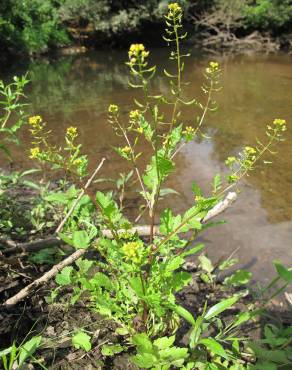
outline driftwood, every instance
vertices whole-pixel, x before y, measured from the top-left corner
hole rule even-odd
[[[213,6],[212,8],[202,14],[192,17],[193,20],[197,28],[200,28],[201,44],[203,48],[209,51],[220,50],[234,51],[238,52],[247,50],[254,51],[262,51],[273,52],[279,49],[279,43],[273,39],[269,33],[263,34],[257,31],[254,32],[249,35],[238,36],[236,31],[244,29],[243,15],[242,8],[243,6],[241,1],[233,1],[231,2],[222,2]]]
[[[22,252],[34,252],[53,246],[57,247],[65,243],[57,236],[54,236],[43,239],[26,243],[19,244],[13,247],[9,248],[3,250],[2,253],[7,254]],[[149,225],[140,225],[131,229],[132,232],[136,233],[140,236],[149,236]],[[110,230],[104,229],[106,230],[101,230],[101,234],[105,237],[112,238],[112,234]],[[159,232],[158,227],[155,227],[155,233],[158,234]],[[125,232],[125,230],[118,230],[119,233]]]
[[[31,291],[42,284],[46,283],[56,275],[60,270],[66,266],[71,265],[75,261],[86,253],[86,249],[79,249],[61,262],[55,266],[41,277],[30,284],[24,288],[15,295],[7,300],[4,304],[6,306],[10,306],[16,304],[30,294]],[[202,221],[203,223],[207,222],[211,219],[225,211],[237,198],[237,194],[235,192],[231,192],[227,194],[226,198],[217,204],[214,208],[210,210]],[[137,232],[141,233],[138,235],[145,235],[149,234],[149,226],[141,226],[136,228]],[[112,237],[111,233],[107,230],[104,230],[103,235],[108,237]],[[154,233],[158,233],[160,228],[155,227]]]

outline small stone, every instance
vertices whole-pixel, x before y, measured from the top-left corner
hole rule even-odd
[[[46,330],[47,335],[50,337],[54,337],[56,335],[55,330],[53,326],[48,326]]]
[[[196,280],[193,279],[190,283],[189,286],[189,288],[191,288],[193,293],[198,293],[200,291],[198,283],[197,284]]]
[[[195,263],[193,262],[187,262],[183,265],[183,269],[187,271],[193,271],[197,270],[197,267]]]

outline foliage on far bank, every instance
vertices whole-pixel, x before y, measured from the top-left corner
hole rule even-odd
[[[141,0],[119,0],[115,1],[105,0],[32,0],[28,1],[16,0],[7,0],[0,3],[0,21],[1,47],[5,52],[32,54],[42,53],[56,48],[68,45],[102,46],[110,44],[116,47],[125,46],[125,36],[136,42],[138,33],[143,39],[155,38],[157,28],[161,30],[163,22],[163,15],[167,8],[169,0],[151,0],[146,2]],[[240,17],[243,21],[239,27],[235,27],[234,31],[239,35],[249,33],[258,30],[262,32],[267,32],[275,36],[291,32],[292,5],[290,0],[266,0],[248,1],[212,0],[208,1],[182,0],[181,4],[185,6],[185,19],[189,24],[189,28],[195,30],[196,22],[200,23],[200,17],[206,12],[210,12],[215,15],[215,10],[223,6],[226,10],[225,17],[221,21],[228,27],[229,18],[234,15],[234,4],[240,3]]]

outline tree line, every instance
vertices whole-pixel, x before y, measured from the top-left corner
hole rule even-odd
[[[6,53],[20,53],[30,55],[42,53],[65,46],[78,45],[97,47],[108,45],[115,47],[124,47],[127,39],[127,44],[139,36],[146,41],[151,38],[155,38],[157,28],[163,27],[163,15],[170,1],[166,0],[150,0],[146,2],[142,0],[7,0],[0,3],[0,51]],[[224,17],[216,20],[220,25],[232,31],[237,35],[248,35],[255,31],[268,34],[273,37],[287,35],[292,32],[292,0],[182,0],[180,4],[184,6],[184,22],[193,30],[196,35],[203,35],[206,30],[213,34],[212,25],[200,21],[223,10]]]

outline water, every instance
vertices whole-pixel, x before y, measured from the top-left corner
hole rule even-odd
[[[273,164],[269,166],[262,165],[243,182],[241,187],[242,191],[236,204],[223,215],[228,224],[208,230],[201,238],[206,243],[208,254],[215,260],[222,256],[228,257],[232,253],[241,260],[242,264],[253,271],[255,279],[263,281],[273,275],[272,261],[279,258],[287,265],[292,264],[292,127],[292,76],[292,57],[282,54],[269,56],[258,56],[252,55],[215,58],[221,62],[223,72],[222,81],[223,90],[216,97],[220,107],[218,112],[208,116],[204,131],[210,138],[194,142],[185,147],[177,157],[177,175],[170,178],[168,185],[176,189],[180,195],[167,198],[163,205],[171,206],[178,212],[183,211],[192,204],[191,181],[196,180],[206,193],[210,192],[209,184],[214,174],[224,171],[224,161],[226,157],[237,152],[245,145],[254,145],[256,138],[264,138],[265,126],[275,118],[285,118],[288,122],[288,130],[285,142],[280,145]],[[133,90],[128,87],[127,67],[123,64],[126,52],[96,52],[89,54],[35,62],[28,66],[32,82],[27,92],[31,113],[42,115],[54,133],[54,141],[58,144],[67,126],[71,125],[78,126],[81,140],[93,166],[105,155],[107,160],[101,174],[102,177],[117,177],[118,173],[126,169],[125,165],[109,146],[119,143],[107,121],[107,107],[111,102],[120,105],[124,116],[132,108]],[[189,59],[185,71],[185,80],[193,81],[187,88],[186,95],[204,98],[200,92],[203,71],[208,59],[198,55]],[[18,166],[24,168],[32,165],[23,153],[29,148],[29,139],[27,134],[23,133],[23,147],[15,152],[15,158]],[[160,66],[163,61],[171,68],[167,59],[167,51],[159,49],[152,52],[152,61]],[[138,211],[137,194],[132,190],[129,194],[130,215],[134,216]],[[167,86],[160,67],[158,77],[154,85],[154,92],[165,91]],[[8,72],[20,74],[27,68],[16,66]],[[143,148],[144,155],[141,164],[143,166],[149,150]],[[185,116],[187,122],[191,122],[191,114],[188,109]]]

